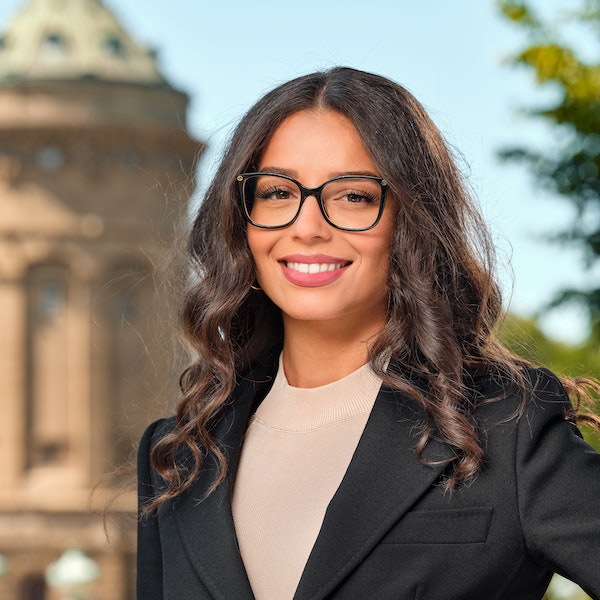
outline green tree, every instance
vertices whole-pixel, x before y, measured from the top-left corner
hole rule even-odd
[[[501,159],[521,162],[529,167],[540,184],[558,194],[576,208],[576,218],[561,231],[551,236],[554,241],[575,246],[581,249],[586,268],[590,269],[600,257],[600,62],[580,59],[577,49],[561,41],[561,28],[586,28],[600,35],[600,0],[580,0],[578,8],[560,16],[560,21],[548,24],[539,19],[529,4],[522,2],[500,1],[499,6],[504,17],[523,29],[526,41],[525,47],[509,59],[512,64],[521,65],[532,71],[540,85],[557,90],[556,98],[545,105],[526,109],[526,113],[532,117],[545,120],[560,134],[552,148],[542,151],[518,145],[498,152]],[[588,286],[563,290],[547,303],[543,311],[567,303],[579,302],[588,310],[591,328],[591,341],[600,342],[600,285],[592,283]]]

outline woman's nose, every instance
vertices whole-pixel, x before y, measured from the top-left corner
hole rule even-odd
[[[303,204],[298,216],[292,225],[294,235],[305,238],[319,237],[320,238],[328,238],[331,234],[331,227],[325,219],[322,213],[317,200],[315,196],[307,196]]]

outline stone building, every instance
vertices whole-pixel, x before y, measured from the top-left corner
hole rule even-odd
[[[129,518],[109,527],[110,545],[105,538],[101,515],[96,514],[114,494],[114,486],[104,481],[91,497],[91,489],[108,473],[132,457],[143,427],[176,401],[178,378],[183,366],[183,352],[176,342],[175,284],[185,273],[175,245],[182,232],[189,195],[193,188],[193,165],[203,146],[186,132],[187,95],[173,88],[158,70],[154,54],[135,43],[100,0],[29,0],[0,36],[0,421],[0,555],[4,556],[5,572],[0,578],[0,598],[8,600],[39,600],[65,597],[44,582],[45,569],[70,549],[81,550],[99,566],[99,578],[84,589],[80,597],[98,600],[123,600],[134,597],[135,495],[131,490],[116,497],[113,510]]]

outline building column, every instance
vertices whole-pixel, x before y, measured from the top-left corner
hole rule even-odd
[[[26,451],[24,435],[25,427],[25,343],[26,321],[26,301],[23,281],[14,268],[9,272],[3,271],[0,264],[0,380],[2,384],[2,392],[0,396],[0,412],[3,424],[3,432],[0,438],[0,499],[7,494],[13,495],[20,488],[21,478],[25,467]],[[4,252],[7,247],[0,242],[0,252]]]

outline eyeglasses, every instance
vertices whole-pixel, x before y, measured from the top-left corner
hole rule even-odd
[[[289,226],[297,219],[305,199],[309,196],[314,196],[326,221],[335,228],[347,231],[365,231],[375,227],[380,220],[384,210],[388,182],[382,178],[364,175],[344,175],[330,179],[316,188],[306,188],[293,178],[280,174],[261,172],[239,174],[237,178],[245,219],[251,224],[261,228],[274,229]]]

